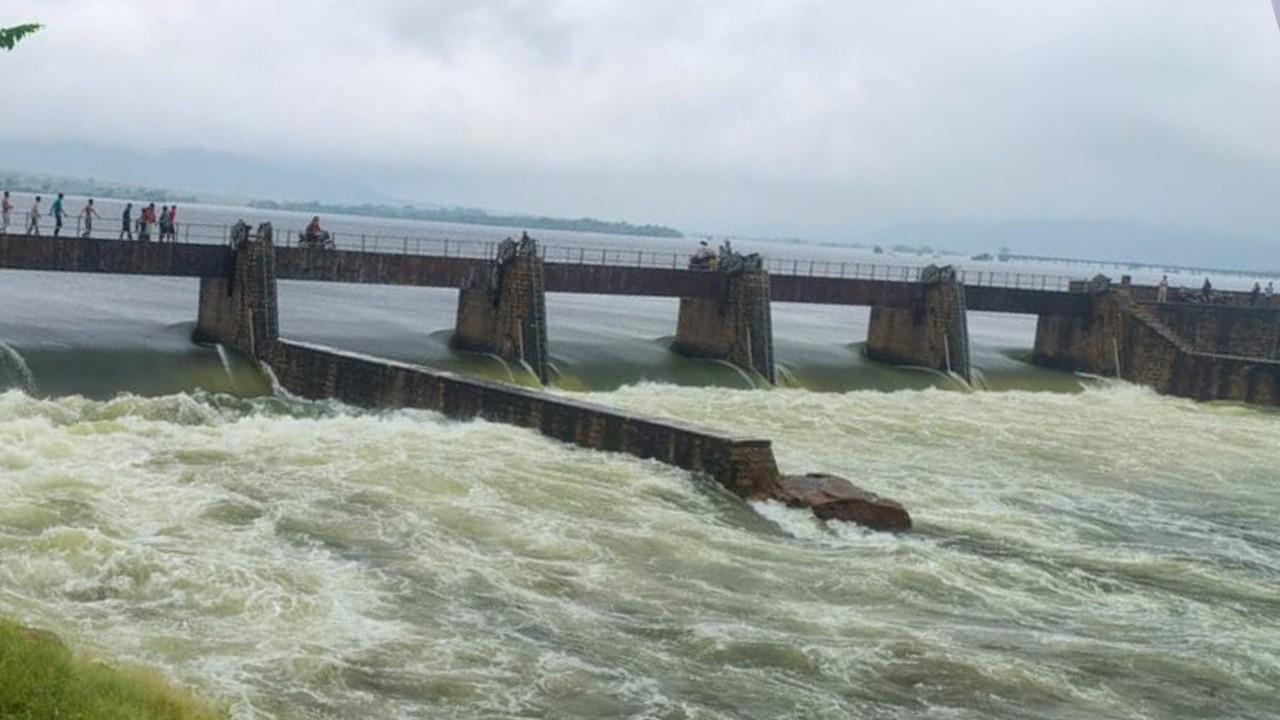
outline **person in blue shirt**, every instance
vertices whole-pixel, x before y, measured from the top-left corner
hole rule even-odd
[[[51,207],[50,212],[55,221],[55,226],[53,234],[54,237],[58,237],[63,226],[64,210],[64,194],[60,192]]]

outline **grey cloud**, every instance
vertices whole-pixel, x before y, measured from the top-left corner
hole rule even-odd
[[[1109,219],[1269,236],[1280,221],[1280,132],[1280,34],[1266,0],[1219,3],[1151,3],[1146,0],[1014,1],[745,0],[714,2],[675,0],[405,0],[194,3],[153,0],[10,0],[5,12],[47,21],[47,33],[0,61],[0,73],[11,97],[5,131],[11,141],[97,143],[146,151],[197,148],[341,173],[415,199],[561,213],[623,216],[700,228],[846,238],[903,222],[972,222],[1053,218]]]

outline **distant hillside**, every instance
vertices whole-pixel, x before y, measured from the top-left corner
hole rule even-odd
[[[108,181],[101,181],[90,178],[78,178],[4,171],[0,171],[0,189],[18,192],[52,194],[60,192],[78,196],[112,198],[154,202],[199,202],[195,196],[161,189]]]
[[[684,234],[673,228],[653,224],[637,225],[621,221],[605,221],[592,218],[569,219],[540,216],[492,214],[484,210],[471,208],[451,208],[429,209],[406,206],[399,207],[383,204],[342,205],[312,202],[281,202],[266,200],[249,202],[249,207],[270,210],[284,210],[320,214],[338,214],[445,222],[531,229],[544,229],[640,236],[680,238]]]

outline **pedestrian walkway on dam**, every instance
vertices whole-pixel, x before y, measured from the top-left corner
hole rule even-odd
[[[688,269],[688,255],[608,248],[542,246],[534,242],[487,243],[425,238],[331,234],[335,249],[299,246],[301,231],[283,233],[272,247],[270,268],[275,279],[452,288],[460,291],[453,342],[459,349],[490,353],[526,365],[545,384],[552,338],[547,338],[546,293],[565,293],[670,297],[680,299],[672,350],[687,356],[728,362],[771,383],[776,382],[771,303],[782,302],[871,307],[866,353],[872,360],[937,370],[967,381],[972,373],[966,313],[976,311],[1038,316],[1033,362],[1043,366],[1135,381],[1165,392],[1206,400],[1222,398],[1275,405],[1276,304],[1249,308],[1246,294],[1220,293],[1225,305],[1156,302],[1157,288],[1028,274],[777,259],[734,263],[713,272]],[[234,254],[231,227],[187,225],[177,235],[183,241],[166,243],[11,235],[0,237],[0,268],[227,278]],[[1135,343],[1137,329],[1176,311],[1157,338],[1180,333],[1192,339],[1155,350],[1150,343]]]

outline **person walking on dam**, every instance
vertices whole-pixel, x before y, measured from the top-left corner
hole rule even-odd
[[[121,228],[118,239],[122,240],[126,239],[132,241],[134,238],[132,228],[132,211],[133,207],[131,202],[126,204],[121,216]]]
[[[1167,302],[1168,298],[1169,283],[1168,282],[1167,275],[1164,275],[1157,287],[1157,303],[1163,303]]]
[[[1201,297],[1202,301],[1207,303],[1210,302],[1212,295],[1212,286],[1208,277],[1206,277],[1201,289]]]
[[[1256,281],[1250,292],[1249,301],[1250,306],[1256,306],[1260,298],[1262,292],[1262,288],[1259,282]]]
[[[142,209],[141,218],[140,239],[149,241],[156,237],[157,225],[156,211],[154,203],[151,203]]]
[[[94,199],[88,198],[86,204],[80,214],[83,223],[81,237],[88,238],[91,236],[93,225],[93,220],[100,217],[94,205]]]
[[[55,221],[55,225],[53,233],[53,237],[59,237],[63,224],[65,212],[64,205],[64,194],[59,192],[50,210]]]
[[[10,197],[10,192],[6,189],[3,193],[3,198],[0,202],[0,235],[7,235],[11,217],[11,213],[13,206]]]
[[[30,209],[28,215],[27,234],[39,236],[39,222],[41,214],[40,204],[41,200],[41,196],[36,196]]]

